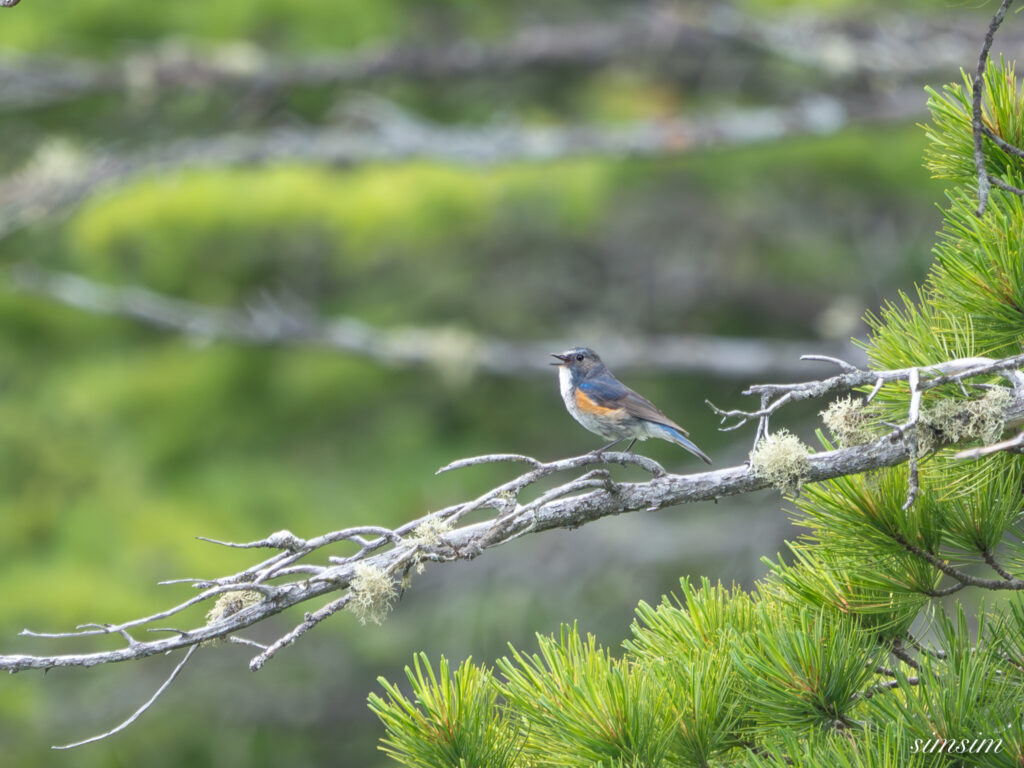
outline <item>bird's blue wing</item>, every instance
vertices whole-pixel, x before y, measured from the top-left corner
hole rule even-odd
[[[631,391],[611,375],[596,375],[583,380],[577,387],[598,405],[605,408],[616,408],[624,406],[621,400]]]
[[[627,414],[666,426],[678,431],[687,436],[687,431],[670,419],[648,400],[620,382],[609,374],[600,374],[586,379],[577,386],[598,405],[607,408],[624,408]]]

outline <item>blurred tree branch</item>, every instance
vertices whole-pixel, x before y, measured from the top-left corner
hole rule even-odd
[[[703,70],[711,56],[726,52],[735,62],[773,57],[844,78],[884,72],[890,81],[957,66],[975,51],[974,17],[966,14],[933,18],[889,13],[870,26],[861,21],[837,21],[803,13],[779,18],[754,19],[727,7],[717,6],[709,14],[669,5],[658,5],[624,13],[616,20],[528,26],[500,42],[457,40],[444,45],[417,46],[408,42],[363,48],[342,53],[284,57],[247,44],[226,45],[201,51],[171,40],[149,52],[136,52],[111,62],[47,57],[18,57],[0,63],[0,111],[42,106],[105,93],[139,94],[185,88],[282,89],[304,86],[360,86],[386,77],[422,80],[506,76],[526,70],[557,68],[590,69],[631,62],[650,62],[655,66],[682,66]]]
[[[831,134],[852,123],[903,118],[919,113],[920,99],[890,96],[841,100],[825,96],[807,99],[788,107],[741,108],[699,117],[640,121],[618,126],[591,125],[544,127],[503,124],[473,127],[440,126],[417,119],[387,101],[365,98],[347,111],[361,127],[279,128],[257,134],[235,133],[170,141],[145,150],[88,152],[64,145],[41,147],[41,153],[20,170],[0,180],[0,239],[49,216],[62,213],[97,192],[149,174],[165,174],[193,168],[246,167],[288,162],[343,166],[372,163],[392,163],[424,158],[476,166],[518,162],[545,162],[574,157],[654,157],[678,155],[710,147],[739,146],[804,134]]]
[[[190,583],[199,593],[163,611],[121,623],[86,625],[73,632],[43,633],[23,630],[23,636],[59,639],[120,635],[125,645],[112,650],[40,656],[21,654],[0,655],[0,669],[10,672],[68,666],[90,666],[139,659],[180,649],[190,649],[226,638],[260,649],[249,664],[256,671],[279,651],[332,614],[348,609],[363,621],[381,621],[395,598],[399,581],[404,589],[413,572],[419,572],[426,563],[473,559],[489,549],[527,534],[559,528],[574,528],[606,516],[662,508],[760,490],[772,484],[755,463],[688,475],[668,474],[656,461],[626,453],[593,453],[547,463],[522,455],[489,455],[453,462],[439,473],[495,461],[527,464],[525,472],[471,500],[442,509],[393,529],[369,525],[341,530],[306,539],[282,530],[261,540],[242,543],[207,541],[234,548],[275,550],[272,555],[238,573],[216,578],[177,579],[166,584]],[[772,412],[794,399],[820,397],[877,382],[909,382],[913,393],[952,382],[967,387],[971,378],[1001,373],[1013,384],[1006,389],[1005,423],[1019,423],[1024,417],[1023,355],[997,360],[977,358],[947,361],[930,366],[889,371],[864,371],[837,359],[843,372],[828,379],[794,384],[752,386],[744,394],[776,399]],[[866,444],[806,455],[801,472],[802,482],[814,482],[901,464],[913,455],[914,445],[905,432],[918,429],[913,420]],[[289,608],[338,592],[343,592],[267,646],[239,637],[237,633]],[[949,564],[940,552],[927,550],[911,542],[897,542],[954,581],[951,588],[1024,589],[1024,579],[1004,576],[998,561],[992,566],[1003,579],[981,579]],[[202,603],[217,600],[203,624],[186,629],[157,625]],[[634,465],[652,476],[648,481],[627,483],[615,481],[604,464]],[[540,480],[559,474],[580,471],[584,473],[526,500],[521,497]],[[482,521],[454,527],[470,515],[488,510],[494,513]],[[355,551],[344,556],[326,554],[335,545],[355,545]],[[139,640],[132,634],[140,630],[167,634],[158,640]],[[153,697],[111,734],[131,722],[155,701]],[[765,408],[742,415],[749,419],[766,417]],[[161,692],[181,670],[187,658],[176,666]]]
[[[306,306],[267,298],[240,309],[210,307],[160,294],[141,287],[106,285],[72,273],[48,270],[29,264],[19,264],[9,272],[14,288],[92,313],[127,318],[168,331],[180,333],[205,341],[224,341],[258,345],[299,344],[324,347],[376,360],[389,365],[429,365],[462,378],[475,372],[505,376],[550,375],[549,354],[574,345],[579,340],[561,339],[518,341],[482,336],[467,330],[439,327],[413,327],[378,329],[354,317],[319,318]],[[617,368],[698,372],[722,378],[749,378],[772,375],[800,375],[807,369],[797,358],[810,341],[702,336],[698,335],[639,337],[600,335],[590,341],[616,362]],[[864,358],[851,343],[836,343],[828,351],[834,356]]]

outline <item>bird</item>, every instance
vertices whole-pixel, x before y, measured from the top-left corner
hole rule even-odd
[[[687,437],[687,431],[669,418],[648,400],[621,382],[610,372],[596,352],[586,347],[578,347],[551,355],[559,360],[550,364],[559,366],[559,380],[561,396],[570,415],[587,430],[613,441],[594,452],[599,454],[626,439],[632,438],[625,452],[630,451],[636,441],[655,437],[677,444],[710,465],[712,460]]]

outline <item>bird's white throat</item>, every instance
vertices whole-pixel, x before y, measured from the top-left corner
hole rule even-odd
[[[567,366],[563,366],[558,369],[560,392],[563,400],[570,413],[576,413],[576,404],[574,399],[572,371]]]

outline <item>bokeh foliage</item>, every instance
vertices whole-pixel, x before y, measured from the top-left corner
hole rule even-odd
[[[386,326],[425,323],[525,338],[588,334],[611,328],[650,333],[691,331],[809,337],[836,297],[871,306],[924,271],[934,221],[935,188],[920,169],[921,132],[896,125],[653,161],[581,160],[542,166],[444,167],[428,162],[331,170],[293,165],[145,177],[0,243],[0,264],[28,261],[217,305],[237,306],[267,293]],[[552,382],[452,376],[447,371],[391,369],[322,350],[205,345],[6,291],[0,294],[0,536],[3,651],[61,650],[15,637],[19,629],[65,630],[80,622],[129,618],[171,602],[155,581],[238,570],[249,558],[193,541],[195,534],[245,541],[285,527],[303,536],[357,523],[393,524],[474,493],[500,475],[487,469],[435,480],[433,470],[455,457],[502,449],[561,456],[593,445],[563,414]],[[642,593],[663,592],[691,562],[645,577],[610,572],[568,543],[558,591],[523,579],[479,583],[458,568],[455,582],[404,602],[388,627],[365,630],[343,616],[254,678],[238,651],[216,651],[133,730],[60,759],[74,766],[320,765],[339,761],[340,741],[356,765],[372,765],[381,728],[362,705],[377,673],[393,674],[422,642],[455,657],[493,658],[508,638],[521,647],[534,632],[577,615],[601,636],[621,637],[621,617]],[[339,2],[324,0],[154,4],[26,0],[0,17],[1,46],[36,54],[110,59],[167,42],[256,44],[278,53],[337,52],[388,41],[438,43],[463,36],[497,40],[541,15],[559,22],[613,9],[613,3]],[[8,171],[61,152],[143,147],[171,138],[297,122],[324,123],[349,93],[310,88],[264,100],[188,89],[152,100],[107,95],[5,114],[0,167]],[[434,120],[486,121],[499,109],[528,122],[627,120],[700,109],[736,95],[697,91],[688,83],[632,65],[592,73],[532,73],[500,85],[380,83],[380,93]],[[109,727],[150,695],[165,668],[10,678],[0,690],[2,760],[28,768],[54,764],[47,746]],[[592,703],[632,686],[656,689],[669,678],[672,712],[715,712],[710,720],[672,738],[666,750],[695,759],[734,744],[736,669],[693,657],[652,666],[650,681],[606,655],[608,683]],[[734,383],[640,375],[630,382],[684,421],[716,457],[728,448],[700,401]],[[678,469],[678,459],[667,447],[652,446],[652,455]],[[741,3],[740,12],[778,9],[775,1]],[[740,93],[744,103],[769,103],[774,93]],[[733,597],[741,612],[753,611],[751,599]],[[538,563],[525,540],[519,558]],[[832,10],[864,9],[844,0]],[[598,654],[583,638],[580,653]]]

